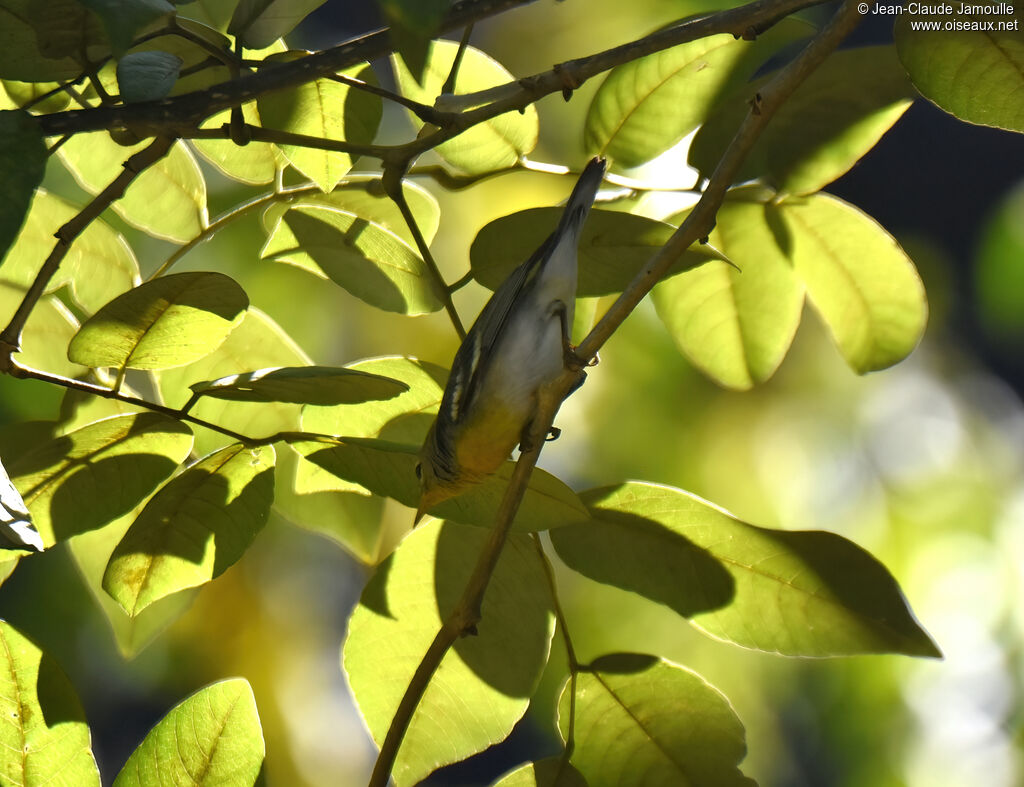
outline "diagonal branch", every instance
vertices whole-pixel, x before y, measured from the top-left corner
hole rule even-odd
[[[174,144],[174,139],[166,137],[157,137],[149,146],[129,157],[123,164],[123,171],[104,189],[91,200],[79,213],[56,231],[57,243],[45,261],[14,315],[0,336],[0,371],[8,371],[11,363],[11,355],[20,349],[21,334],[32,311],[69,250],[73,241],[109,206],[123,195],[126,189],[138,175],[165,155]]]
[[[742,163],[771,117],[807,76],[813,72],[858,23],[860,17],[853,0],[846,0],[832,19],[792,62],[779,73],[752,101],[750,111],[721,159],[701,199],[666,245],[657,252],[577,349],[582,359],[592,358],[600,347],[685,250],[711,231],[717,212]],[[386,784],[403,737],[426,686],[450,647],[459,636],[472,633],[479,618],[483,597],[542,446],[562,399],[578,381],[580,372],[567,369],[559,379],[551,383],[531,425],[533,448],[521,455],[501,503],[494,527],[463,594],[419,664],[391,723],[369,783],[371,787],[382,787]]]

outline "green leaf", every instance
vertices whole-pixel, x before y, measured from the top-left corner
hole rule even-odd
[[[553,757],[533,762],[528,762],[507,773],[492,785],[492,787],[588,787],[587,782],[579,771],[568,762],[559,757]]]
[[[609,156],[617,167],[634,167],[653,159],[673,146],[705,120],[719,102],[736,94],[768,56],[784,45],[812,34],[813,28],[804,22],[787,18],[749,42],[727,34],[709,36],[643,57],[612,69],[595,94],[589,108],[584,129],[584,147],[588,154]]]
[[[548,657],[553,624],[545,572],[529,537],[512,533],[501,555],[484,599],[477,635],[458,639],[436,670],[410,722],[392,773],[399,787],[415,784],[439,766],[462,759],[505,738],[526,709]],[[485,531],[431,522],[414,530],[369,581],[350,620],[344,648],[344,669],[362,715],[375,741],[380,745],[408,683],[427,648],[460,597],[489,534]]]
[[[289,445],[278,447],[277,476],[274,510],[294,525],[327,537],[338,544],[356,559],[367,565],[376,565],[390,552],[408,529],[408,522],[400,522],[391,517],[383,521],[384,498],[372,494],[354,484],[339,479],[299,456]]]
[[[350,369],[367,373],[382,375],[402,382],[408,386],[407,390],[390,399],[370,401],[361,404],[331,407],[307,407],[303,409],[302,426],[304,431],[353,437],[383,437],[388,440],[410,444],[422,443],[440,403],[449,372],[440,366],[411,358],[386,357],[358,361],[348,365]]]
[[[293,447],[308,460],[340,478],[357,483],[375,494],[393,498],[412,509],[417,507],[420,495],[420,488],[414,468],[417,461],[419,447],[368,438],[346,438],[331,442],[294,442]],[[540,531],[582,521],[586,518],[585,509],[573,491],[557,478],[539,469],[535,469],[513,525],[519,531]],[[514,466],[513,462],[507,462],[492,477],[457,497],[447,500],[431,509],[432,514],[466,524],[491,528]]]
[[[386,377],[344,368],[315,366],[300,367],[277,367],[232,375],[215,380],[195,383],[189,387],[198,395],[228,400],[258,402],[288,402],[326,406],[390,399],[409,388],[406,384]]]
[[[200,690],[173,708],[150,732],[130,757],[114,782],[115,787],[174,787],[185,784],[203,787],[214,785],[234,785],[241,787],[254,786],[265,756],[265,743],[254,696],[247,680],[236,678],[214,683]]]
[[[47,296],[38,302],[30,315],[22,336],[21,350],[17,355],[17,360],[24,365],[53,373],[74,377],[87,372],[86,368],[67,360],[67,346],[78,327],[77,321],[67,308],[54,296]],[[25,289],[0,281],[0,313],[5,324],[9,321],[25,296]]]
[[[176,420],[157,413],[144,413],[105,419],[60,437],[22,455],[10,467],[13,481],[23,496],[46,547],[107,523],[130,510],[170,475],[192,448],[192,434],[188,428]]]
[[[32,116],[22,110],[12,111],[0,111],[0,181],[3,185],[0,189],[0,259],[2,261],[24,221],[35,190],[42,182],[47,156],[46,145]]]
[[[148,51],[128,54],[118,61],[116,73],[122,100],[128,103],[155,100],[166,97],[171,91],[179,75],[183,62],[177,55],[160,51]]]
[[[288,33],[309,14],[323,4],[326,0],[239,0],[227,29],[230,34],[238,36],[246,47],[256,49],[263,49]]]
[[[972,260],[973,291],[977,301],[974,311],[990,342],[1008,349],[1014,354],[1024,334],[1024,234],[1019,230],[1024,224],[1024,185],[1018,185],[1002,198],[991,210],[981,231]]]
[[[56,82],[24,82],[13,80],[3,80],[0,84],[0,109],[17,109],[31,103],[35,112],[40,113],[47,113],[58,112],[66,109],[70,101],[70,96],[64,91],[54,93],[46,98],[41,97],[49,94],[61,85]]]
[[[235,328],[221,346],[208,356],[189,365],[159,372],[158,386],[162,399],[171,406],[182,407],[191,397],[190,385],[196,381],[218,379],[248,367],[293,366],[311,365],[312,361],[274,321],[258,309],[250,308],[239,326]],[[192,415],[254,438],[271,435],[279,431],[299,429],[300,406],[292,403],[252,403],[220,400],[204,397],[189,411]],[[233,441],[227,436],[197,427],[196,452],[202,456]]]
[[[768,204],[742,198],[751,191],[745,189],[732,193],[719,211],[709,241],[740,269],[718,262],[694,269],[658,283],[651,293],[658,314],[682,352],[699,368],[723,386],[743,391],[770,378],[785,356],[799,324],[803,303],[803,288],[773,230],[774,213]]]
[[[808,299],[826,324],[847,363],[858,373],[886,368],[905,358],[921,340],[927,319],[927,303],[923,285],[913,264],[893,238],[875,221],[852,206],[834,197],[820,193],[812,197],[788,199],[770,210],[782,217],[779,244],[786,246],[796,274],[804,283]]]
[[[223,63],[214,60],[211,56],[211,48],[221,51],[227,60],[233,53],[231,40],[214,29],[193,20],[176,18],[174,22],[176,28],[180,30],[181,35],[162,35],[148,39],[144,36],[120,58],[120,62],[143,55],[148,57],[158,53],[163,57],[171,55],[181,59],[180,74],[168,85],[167,94],[172,96],[208,88],[213,85],[228,81],[232,78],[231,70]],[[121,89],[113,64],[108,64],[99,72],[99,78],[108,92],[115,93]]]
[[[343,183],[327,194],[305,190],[292,196],[285,192],[286,199],[270,205],[263,214],[262,223],[268,233],[272,232],[282,215],[290,208],[304,205],[330,207],[358,216],[382,227],[400,238],[411,248],[416,248],[415,241],[399,209],[383,190],[381,179],[375,176],[350,174]],[[403,192],[425,241],[429,244],[436,234],[440,218],[440,207],[431,193],[411,180],[404,180]]]
[[[291,264],[333,281],[369,304],[385,310],[408,314],[420,314],[438,310],[442,306],[427,268],[416,252],[398,237],[382,227],[353,214],[325,207],[301,206],[289,210],[282,216],[261,251],[261,257]]]
[[[189,467],[154,495],[113,552],[103,578],[103,587],[132,617],[154,602],[181,590],[202,585],[217,577],[239,560],[266,522],[273,498],[274,452],[271,446],[254,449],[235,444],[210,455]]]
[[[914,92],[890,45],[836,51],[799,86],[777,111],[748,154],[734,181],[741,182],[759,178],[764,179],[778,191],[787,194],[805,194],[817,191],[846,172],[869,151],[910,105]],[[690,146],[689,161],[706,177],[710,176],[749,109],[749,98],[775,75],[768,75],[750,85],[748,89],[725,103],[701,127]]]
[[[207,225],[206,187],[197,163],[186,147],[180,141],[172,147],[169,153],[135,178],[122,198],[113,203],[113,209],[129,224],[158,238],[183,243],[195,237]],[[130,156],[150,143],[142,143],[133,147],[124,147],[114,142],[105,131],[74,135],[59,149],[58,154],[77,182],[89,193],[95,194],[105,188],[121,173],[123,164]]]
[[[79,0],[82,4],[94,11],[102,20],[116,55],[123,53],[129,46],[137,33],[143,28],[162,20],[169,19],[174,13],[174,6],[166,0]]]
[[[1010,14],[986,13],[952,17],[948,15],[918,14],[897,16],[894,29],[896,50],[914,85],[921,94],[947,112],[967,122],[1024,132],[1024,13],[1019,4],[1013,4]],[[938,24],[935,30],[913,30],[912,26]],[[952,18],[959,27],[955,30],[942,29]],[[999,5],[973,6],[993,11]],[[940,6],[924,6],[933,9]]]
[[[571,760],[592,787],[662,787],[681,787],[701,785],[754,787],[755,783],[740,772],[738,765],[746,755],[745,731],[726,697],[693,671],[656,657],[618,652],[600,657],[578,676],[575,691],[575,746]],[[572,682],[566,684],[559,701],[559,730],[564,740],[567,734]]]
[[[656,250],[664,245],[676,229],[668,224],[632,214],[614,211],[592,210],[580,236],[577,297],[606,295],[621,292]],[[533,208],[501,217],[484,226],[473,241],[470,251],[471,268],[475,279],[492,290],[497,288],[517,266],[529,258],[555,228],[562,213],[562,208]],[[703,246],[698,246],[685,253],[672,269],[672,273],[678,273],[721,257],[713,250]]]
[[[94,219],[71,245],[57,272],[48,285],[48,293],[70,284],[74,300],[89,313],[93,312],[113,297],[138,283],[139,271],[135,256],[124,238],[101,219]],[[34,280],[42,263],[58,242],[54,236],[58,229],[74,217],[80,209],[61,198],[42,189],[37,189],[26,219],[0,270],[0,279],[27,289]]]
[[[77,0],[0,0],[0,78],[31,82],[63,81],[77,78],[83,72],[86,62],[100,62],[110,54],[110,47],[99,19]]]
[[[450,0],[378,0],[377,4],[385,18],[394,49],[399,53],[406,67],[417,81],[421,81],[428,56],[431,39],[435,38],[441,30],[441,26],[450,7]]]
[[[382,101],[379,97],[329,79],[323,78],[290,89],[268,93],[258,99],[259,114],[265,127],[287,132],[357,144],[372,144],[382,117]],[[350,154],[281,143],[280,149],[295,168],[318,185],[323,192],[330,192],[352,167],[354,160]],[[375,85],[377,81],[371,68],[365,64],[338,73]],[[297,53],[291,52],[269,57],[263,62],[272,69],[274,62],[285,62],[297,58]]]
[[[537,145],[539,125],[536,109],[531,104],[523,113],[509,112],[473,127],[434,149],[447,162],[469,174],[478,174],[511,166],[522,156],[530,152]],[[392,58],[398,84],[402,94],[420,103],[433,105],[449,74],[459,45],[449,41],[434,41],[430,47],[422,86],[397,57]],[[515,81],[513,76],[500,64],[476,48],[469,46],[465,51],[455,84],[455,94],[467,94]]]
[[[271,143],[251,142],[242,148],[229,140],[193,140],[192,145],[201,156],[214,165],[227,176],[240,182],[252,185],[260,185],[270,183],[274,180],[279,165],[283,165],[283,157]],[[219,128],[230,121],[231,110],[226,110],[210,117],[201,124],[201,128]],[[261,125],[255,101],[242,105],[242,112],[245,122],[257,126]]]
[[[12,785],[73,785],[87,787],[100,784],[100,776],[91,748],[91,738],[82,707],[69,680],[55,661],[7,622],[0,620],[0,716],[5,720],[0,729],[0,783]]]
[[[627,589],[671,608],[710,635],[744,647],[794,656],[818,657],[874,653],[899,653],[918,656],[940,656],[937,648],[913,616],[895,580],[878,560],[851,542],[835,534],[821,531],[777,531],[753,526],[682,490],[636,482],[584,492],[592,517],[589,523],[553,530],[550,535],[557,553],[568,566],[597,581]]]
[[[109,302],[83,325],[68,347],[68,358],[88,366],[145,369],[159,369],[185,365],[213,352],[241,321],[248,306],[248,298],[239,285],[226,275],[212,272],[185,272],[166,276],[144,283]]]
[[[135,657],[189,609],[199,591],[195,589],[174,594],[150,605],[134,617],[130,617],[102,588],[102,580],[112,552],[143,508],[139,504],[130,512],[101,527],[71,538],[68,542],[71,554],[87,588],[108,621],[120,654],[127,660]]]

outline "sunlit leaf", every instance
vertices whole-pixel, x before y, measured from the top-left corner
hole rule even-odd
[[[122,198],[113,203],[113,209],[129,224],[159,238],[179,242],[191,241],[207,224],[206,187],[197,163],[183,143],[177,142],[169,153],[135,178]],[[114,142],[105,131],[74,135],[60,147],[58,154],[78,183],[89,193],[95,194],[105,188],[121,173],[123,164],[130,156],[150,143],[145,142],[133,147],[124,147]]]
[[[304,431],[355,437],[382,437],[389,440],[411,444],[422,442],[439,405],[448,375],[447,370],[434,364],[410,358],[386,357],[353,362],[348,368],[366,373],[377,374],[402,381],[409,389],[390,399],[364,402],[360,404],[331,407],[307,407],[303,409],[302,424]]]
[[[338,367],[307,366],[303,367],[277,367],[232,375],[215,380],[193,383],[190,387],[197,395],[229,400],[259,402],[288,402],[326,406],[358,403],[392,398],[409,388],[404,383],[381,376]]]
[[[580,236],[577,296],[583,297],[620,293],[657,249],[663,246],[675,230],[673,226],[637,215],[614,211],[592,210]],[[501,217],[485,225],[476,236],[470,250],[471,265],[474,278],[489,289],[496,289],[516,267],[527,260],[555,228],[562,213],[562,208],[533,208]],[[672,269],[675,274],[720,258],[714,250],[698,245],[685,253]]]
[[[69,362],[67,358],[67,346],[79,326],[67,308],[54,296],[47,296],[38,302],[30,315],[21,339],[21,350],[15,358],[26,366],[68,376],[77,376],[87,371],[85,367]],[[0,318],[5,323],[12,317],[25,296],[25,290],[0,280]]]
[[[801,21],[788,17],[748,42],[725,33],[706,37],[642,57],[612,69],[595,94],[589,108],[584,129],[584,145],[588,155],[608,155],[618,167],[635,167],[663,153],[700,125],[719,102],[738,91],[768,56],[784,45],[811,34],[814,28]]]
[[[26,111],[0,111],[0,259],[1,261],[22,225],[32,200],[33,193],[42,181],[47,157],[46,146],[35,122]]]
[[[261,257],[291,264],[333,281],[369,304],[385,310],[408,314],[420,314],[440,309],[441,305],[427,267],[414,250],[398,237],[382,227],[353,214],[325,207],[301,206],[289,210],[282,216],[261,251]]]
[[[652,292],[652,299],[659,315],[682,352],[701,370],[726,387],[744,390],[771,377],[787,352],[800,321],[803,302],[803,288],[778,240],[771,224],[773,213],[767,204],[742,199],[745,190],[726,200],[716,217],[716,225],[710,236],[710,243],[725,255],[737,268],[717,261],[660,282]]]
[[[200,155],[213,164],[228,177],[243,183],[257,185],[269,183],[274,180],[279,164],[283,164],[283,158],[271,143],[251,142],[242,148],[229,140],[193,140],[192,144]],[[230,121],[230,110],[226,110],[210,117],[201,124],[201,128],[219,128]],[[252,102],[242,105],[242,112],[245,122],[257,126],[261,125],[256,104]]]
[[[435,148],[436,152],[452,165],[470,174],[482,173],[514,165],[520,156],[530,152],[537,144],[539,124],[536,109],[530,104],[523,113],[508,112],[474,127]],[[422,84],[416,81],[402,62],[394,56],[392,60],[401,93],[425,105],[433,105],[449,74],[459,45],[449,41],[434,41],[430,47]],[[502,66],[480,50],[469,45],[464,53],[455,84],[455,94],[471,93],[515,81],[514,77]]]
[[[75,536],[68,541],[69,550],[87,588],[108,621],[120,654],[126,659],[133,658],[149,645],[169,626],[188,610],[199,590],[195,589],[179,592],[151,604],[134,617],[130,617],[102,588],[102,580],[112,552],[143,508],[141,503],[131,511],[102,527]]]
[[[144,413],[105,419],[60,437],[22,455],[10,467],[11,477],[32,514],[36,526],[46,546],[107,523],[130,510],[170,475],[192,448],[191,431],[179,421],[157,413]]]
[[[220,32],[226,32],[239,0],[191,0],[193,1],[177,5],[177,12],[178,18],[187,17],[198,21]]]
[[[740,772],[738,765],[746,755],[745,731],[726,697],[691,670],[651,656],[619,653],[601,656],[578,676],[575,693],[575,747],[570,761],[584,774],[589,787],[677,787],[681,785],[702,785],[754,787],[755,783]],[[569,722],[571,683],[567,683],[559,701],[559,731],[565,739]]]
[[[186,784],[201,787],[216,785],[232,785],[248,787],[256,783],[265,755],[265,743],[254,696],[248,682],[240,677],[214,683],[200,690],[173,708],[147,735],[130,757],[114,782],[115,787],[169,787]]]
[[[82,707],[69,680],[55,661],[7,622],[0,620],[0,715],[5,721],[0,727],[0,783],[11,785],[74,785],[83,787],[100,786],[100,777],[91,748],[91,738]]]
[[[392,498],[411,508],[417,508],[420,495],[420,486],[415,473],[419,447],[366,438],[348,438],[334,442],[302,442],[293,444],[294,448],[310,461],[337,476],[356,483],[376,494]],[[573,491],[557,478],[537,468],[532,475],[513,527],[522,531],[539,531],[581,521],[586,518],[585,510]],[[447,500],[431,509],[430,514],[467,524],[492,527],[514,465],[507,461],[492,477],[455,498]]]
[[[61,84],[56,82],[23,82],[15,80],[3,80],[0,84],[0,109],[15,109],[23,107],[28,104],[32,104],[33,111],[44,113],[58,112],[66,109],[70,101],[70,97],[66,91],[53,92]],[[46,98],[41,97],[53,93]]]
[[[484,598],[477,635],[458,639],[435,672],[412,717],[392,773],[399,787],[415,784],[439,766],[465,758],[505,738],[526,709],[547,659],[553,626],[545,572],[529,537],[512,533],[501,555]],[[462,593],[488,535],[487,531],[430,521],[411,533],[368,583],[350,620],[344,648],[344,668],[364,720],[378,745],[382,742],[403,694],[426,649]]]
[[[288,33],[309,14],[323,4],[326,0],[239,0],[227,28],[228,33],[238,36],[246,47],[256,49],[264,48]]]
[[[708,634],[748,648],[794,656],[820,657],[866,653],[900,653],[919,656],[939,656],[936,646],[918,624],[891,573],[869,553],[836,534],[820,531],[786,531],[765,529],[744,523],[718,508],[679,489],[634,482],[583,493],[593,518],[589,523],[551,530],[552,543],[565,564],[593,579],[629,590],[672,608]]]
[[[588,787],[587,782],[575,767],[561,758],[552,757],[534,762],[525,763],[505,775],[494,783],[492,787]]]
[[[332,140],[342,140],[354,144],[368,144],[373,141],[382,117],[382,103],[379,97],[326,78],[321,78],[284,91],[274,91],[258,98],[259,115],[267,128]],[[348,153],[315,149],[298,145],[280,144],[280,149],[295,168],[315,182],[323,192],[330,192],[353,165],[353,157]],[[375,85],[376,79],[370,66],[359,65],[339,73]],[[275,60],[287,61],[295,58],[296,52],[267,57],[264,68],[273,68]]]
[[[782,218],[781,236],[776,242],[787,248],[796,274],[804,283],[809,300],[828,327],[846,362],[859,374],[885,368],[905,358],[920,341],[927,319],[927,303],[923,285],[912,262],[892,237],[872,219],[854,207],[831,196],[821,194],[810,197],[788,199],[772,209]]]
[[[408,529],[408,523],[398,523],[398,527],[391,527],[382,520],[384,498],[370,493],[357,485],[342,480],[304,459],[288,445],[278,447],[274,510],[294,525],[319,534],[337,543],[359,561],[368,565],[376,565],[388,554]]]
[[[894,29],[895,44],[900,60],[920,93],[947,112],[967,122],[1024,132],[1024,27],[1024,11],[1020,4],[971,6],[984,12],[954,17],[958,26],[956,30],[943,29],[951,20],[951,15],[923,13],[897,16]],[[924,5],[922,11],[940,9],[939,5]],[[938,25],[934,30],[927,29],[926,25]],[[1007,7],[1010,13],[1000,13]]]
[[[63,81],[76,78],[83,72],[86,62],[99,62],[110,53],[108,41],[99,19],[78,0],[49,0],[44,3],[37,0],[0,0],[0,78],[31,82]]]
[[[181,407],[191,398],[190,384],[198,381],[217,379],[237,372],[241,369],[257,367],[312,365],[312,361],[278,324],[258,309],[250,308],[242,321],[213,353],[191,364],[159,372],[158,385],[163,400],[172,406]],[[195,416],[245,435],[256,438],[299,428],[300,405],[280,402],[273,403],[228,401],[203,397],[189,412]],[[196,432],[196,453],[203,455],[234,441],[227,436],[197,427]]]
[[[114,550],[103,578],[103,587],[132,617],[154,602],[180,590],[201,585],[214,579],[239,560],[266,522],[273,498],[274,451],[270,446],[254,449],[235,444],[210,455],[186,469],[154,495]]]
[[[155,100],[166,97],[171,91],[178,77],[183,63],[182,59],[171,53],[159,51],[150,51],[127,54],[119,60],[117,66],[117,76],[121,99],[128,103]]]
[[[282,215],[291,207],[302,205],[323,206],[339,209],[381,226],[399,237],[412,248],[416,248],[416,243],[399,209],[384,191],[380,177],[350,174],[343,183],[327,194],[317,191],[305,190],[293,196],[269,206],[263,215],[263,226],[270,233]],[[438,228],[440,217],[440,207],[431,193],[410,179],[403,182],[404,195],[421,233],[428,244],[433,240]]]
[[[736,177],[736,183],[762,177],[779,192],[803,194],[817,191],[846,172],[869,151],[910,105],[914,92],[891,46],[844,50],[834,53],[804,81],[776,112],[749,152]],[[750,84],[747,90],[728,101],[701,126],[690,147],[689,160],[703,175],[710,176],[750,107],[749,100],[772,74]]]
[[[185,272],[166,276],[149,281],[121,295],[103,307],[83,325],[68,347],[68,358],[88,366],[145,369],[161,369],[184,365],[203,357],[215,350],[241,321],[248,306],[248,298],[239,285],[225,274],[210,272]]]

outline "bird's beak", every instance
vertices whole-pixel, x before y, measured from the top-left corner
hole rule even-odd
[[[413,523],[413,529],[418,525],[425,514],[426,513],[424,505],[425,501],[421,500],[421,501],[416,513]]]

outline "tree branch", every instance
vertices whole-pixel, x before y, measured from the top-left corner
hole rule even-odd
[[[360,63],[387,55],[392,48],[389,30],[382,29],[339,45],[263,71],[176,97],[124,106],[69,111],[40,116],[38,120],[43,136],[50,136],[105,129],[130,128],[142,137],[168,133],[176,134],[198,125],[206,118],[222,110],[245,103],[267,93],[294,87]],[[529,3],[535,0],[460,0],[454,4],[441,29],[448,31]]]
[[[9,323],[0,335],[0,371],[8,371],[11,363],[11,355],[20,349],[21,334],[31,313],[76,237],[111,204],[122,196],[127,188],[138,175],[165,155],[175,142],[172,138],[157,137],[149,146],[129,157],[123,164],[123,171],[102,191],[93,198],[79,213],[56,231],[57,243],[41,267],[36,277]]]
[[[846,0],[831,20],[795,59],[755,97],[749,113],[721,159],[701,199],[666,245],[657,252],[576,350],[583,360],[590,359],[673,263],[690,245],[710,232],[717,212],[744,159],[775,112],[804,79],[817,68],[826,57],[857,24],[860,18],[853,0]],[[479,618],[483,597],[544,441],[562,400],[577,382],[581,373],[567,368],[562,376],[547,387],[530,429],[532,449],[521,454],[500,506],[490,538],[482,550],[475,569],[461,597],[418,666],[392,721],[369,783],[371,787],[385,787],[402,739],[423,692],[447,651],[459,635],[472,632]],[[777,3],[755,5],[778,7]]]

